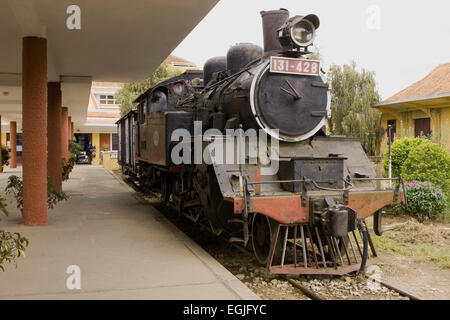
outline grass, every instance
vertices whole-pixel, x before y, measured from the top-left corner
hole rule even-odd
[[[373,235],[372,236],[373,241],[377,249],[385,252],[403,256],[412,257],[415,262],[435,262],[440,267],[444,269],[450,269],[450,247],[432,243],[412,244],[398,241],[391,232],[386,232],[380,237]]]
[[[447,196],[447,206],[442,213],[441,213],[436,217],[436,221],[438,222],[445,223],[450,223],[450,196]]]

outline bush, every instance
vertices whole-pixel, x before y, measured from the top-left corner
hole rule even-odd
[[[69,140],[69,143],[68,148],[70,153],[74,155],[78,155],[82,149],[81,145],[79,144],[74,140]]]
[[[22,212],[23,208],[23,182],[21,178],[17,176],[13,175],[8,178],[8,183],[5,189],[6,193],[13,194],[16,200],[17,204],[17,208]],[[61,191],[57,191],[53,189],[50,179],[48,176],[47,185],[47,208],[52,209],[60,201],[68,199],[68,195]]]
[[[418,182],[414,180],[414,181],[405,184],[406,191],[407,195],[408,207],[405,211],[420,221],[424,221],[429,219],[433,219],[437,217],[445,210],[447,203],[446,197],[443,191],[432,183],[428,181]]]
[[[401,139],[395,140],[391,146],[392,175],[392,177],[398,177],[402,172],[402,167],[404,163],[408,157],[409,153],[415,148],[426,141],[425,139],[415,138],[403,138]],[[383,159],[383,166],[386,176],[388,172],[389,156],[387,152]]]
[[[65,181],[69,179],[69,176],[75,165],[76,161],[76,156],[72,154],[68,161],[66,163],[65,159],[62,159],[62,181]]]
[[[14,262],[17,268],[17,258],[22,257],[26,257],[24,252],[29,243],[28,239],[21,236],[18,232],[13,233],[2,230],[0,230],[0,270],[5,271],[4,266],[5,262]],[[0,211],[7,215],[8,215],[6,208],[6,200],[0,196]]]
[[[415,180],[420,181],[429,181],[448,192],[450,185],[450,155],[445,149],[429,141],[425,140],[421,144],[417,146],[409,153],[408,157],[403,164],[401,172],[405,181],[411,181]]]
[[[9,164],[10,155],[9,152],[8,148],[6,146],[2,146],[1,148],[2,162],[0,165],[1,166],[8,166]]]
[[[62,162],[62,181],[65,181],[69,179],[69,176],[75,165],[77,159],[77,155],[79,154],[82,149],[80,145],[74,140],[69,140],[69,144],[68,148],[71,155],[67,162],[63,159]]]

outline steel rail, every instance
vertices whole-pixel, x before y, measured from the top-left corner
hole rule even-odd
[[[407,297],[411,300],[423,300],[423,299],[409,292],[399,288],[393,285],[381,280],[374,280],[387,288],[392,290],[398,293],[403,296]],[[366,277],[370,279],[370,276],[366,274],[364,274]]]
[[[313,300],[326,300],[326,299],[317,293],[304,286],[298,282],[293,279],[288,279],[289,283],[290,283],[295,287],[301,290],[305,295]]]

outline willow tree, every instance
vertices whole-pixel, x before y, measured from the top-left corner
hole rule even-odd
[[[332,65],[328,73],[328,79],[331,84],[331,118],[329,122],[329,130],[334,135],[340,135],[359,138],[364,149],[370,155],[375,155],[379,153],[381,142],[385,131],[380,122],[381,113],[370,106],[380,101],[380,97],[376,88],[375,73],[362,68],[360,72],[358,70],[354,61],[349,65],[345,64],[342,66],[336,65]]]
[[[125,83],[121,89],[117,91],[115,96],[116,100],[120,106],[120,112],[122,116],[131,110],[134,106],[133,102],[139,95],[143,93],[148,89],[167,79],[181,74],[181,72],[177,70],[171,70],[169,66],[168,62],[164,62],[147,78],[141,82],[135,82]]]

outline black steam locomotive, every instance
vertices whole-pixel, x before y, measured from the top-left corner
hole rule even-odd
[[[233,46],[224,57],[211,58],[205,63],[203,71],[189,71],[167,80],[148,90],[136,99],[137,108],[118,121],[119,147],[119,160],[124,174],[135,178],[143,192],[157,191],[165,202],[193,221],[207,226],[214,233],[246,246],[250,243],[257,259],[275,273],[306,274],[342,274],[364,269],[370,244],[372,253],[376,255],[363,219],[375,213],[375,231],[379,233],[380,209],[399,200],[400,178],[394,190],[383,188],[359,141],[351,138],[326,136],[326,121],[330,114],[330,92],[319,61],[309,58],[309,48],[313,43],[320,21],[316,15],[296,16],[290,18],[287,9],[261,12],[263,22],[264,50],[257,45],[246,43]]]

